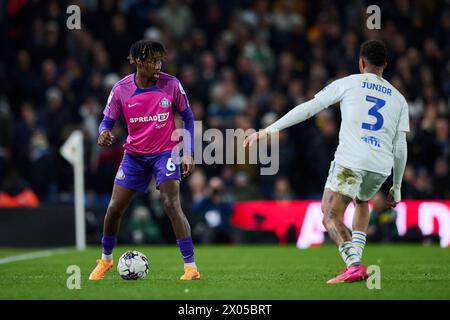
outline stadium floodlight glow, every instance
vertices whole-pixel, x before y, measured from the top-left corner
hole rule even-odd
[[[75,209],[75,222],[76,248],[83,251],[86,247],[85,224],[85,210],[84,187],[84,173],[83,152],[84,154],[83,145],[83,135],[81,130],[76,130],[75,129],[60,149],[61,155],[74,167],[74,181],[75,189],[74,187]]]

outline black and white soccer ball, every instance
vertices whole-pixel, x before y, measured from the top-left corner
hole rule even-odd
[[[144,279],[147,275],[149,271],[149,261],[147,257],[142,253],[138,251],[127,251],[123,253],[119,259],[117,267],[118,272],[122,279],[127,280],[135,280]]]

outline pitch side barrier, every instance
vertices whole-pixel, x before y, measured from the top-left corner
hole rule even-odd
[[[320,201],[311,201],[300,200],[296,201],[260,201],[236,202],[231,219],[232,225],[240,230],[267,232],[273,232],[280,243],[287,243],[289,230],[295,229],[297,237],[297,247],[306,248],[324,243],[325,239],[325,229],[322,224],[322,214]],[[450,201],[434,200],[430,201],[404,200],[398,204],[395,210],[397,211],[396,224],[400,238],[407,236],[410,230],[418,230],[422,236],[430,236],[435,235],[439,237],[441,247],[450,247]],[[345,212],[344,222],[350,229],[355,208],[351,203]],[[369,210],[373,209],[369,201]]]

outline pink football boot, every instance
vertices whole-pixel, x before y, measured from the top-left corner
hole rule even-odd
[[[338,276],[327,281],[327,283],[332,283],[349,282],[362,281],[367,279],[368,277],[367,270],[365,266],[364,265],[360,265],[358,266],[351,266],[344,269],[342,273]]]

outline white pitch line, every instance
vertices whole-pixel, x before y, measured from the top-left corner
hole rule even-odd
[[[3,258],[0,258],[0,264],[4,264],[14,262],[26,260],[29,260],[38,258],[52,256],[58,254],[66,253],[68,251],[65,249],[51,249],[53,250],[48,250],[32,252],[19,255],[11,256]]]

